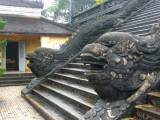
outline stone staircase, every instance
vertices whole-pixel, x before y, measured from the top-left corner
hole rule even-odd
[[[158,22],[160,19],[160,0],[153,0],[153,2],[152,2],[145,7],[134,15],[135,16],[132,16],[127,20],[120,26],[116,28],[116,31],[123,32],[128,32],[134,34],[134,35],[145,36],[149,35],[149,32],[153,25],[158,23]],[[149,93],[148,94],[148,101],[147,103],[143,105],[139,105],[135,106],[135,107],[133,111],[136,111],[134,117],[122,119],[123,120],[160,120],[160,92],[151,92]]]
[[[61,119],[72,120],[77,120],[82,117],[85,113],[93,107],[98,98],[97,94],[95,92],[89,84],[87,79],[85,78],[84,73],[86,71],[90,69],[90,65],[89,64],[85,65],[81,63],[80,58],[75,58],[75,59],[64,67],[63,67],[59,73],[55,73],[53,78],[48,78],[47,83],[41,84],[40,86],[33,90],[32,94],[25,95],[25,99],[38,111],[41,113],[46,120],[50,119],[52,120],[56,119],[61,120]]]
[[[85,113],[93,107],[95,103],[98,99],[97,95],[92,88],[85,77],[84,74],[87,70],[90,70],[90,66],[89,64],[85,65],[82,63],[81,59],[77,57],[72,61],[70,62],[57,73],[54,73],[54,77],[48,79],[46,83],[40,84],[37,88],[33,89],[32,93],[30,94],[25,95],[24,97],[42,116],[47,120],[77,120],[82,117]],[[149,31],[151,28],[153,24],[157,24],[159,19],[160,19],[160,0],[152,0],[152,2],[139,11],[137,11],[134,15],[129,18],[120,26],[116,28],[116,31],[123,32],[129,32],[136,35],[144,36],[149,35]],[[126,120],[134,120],[138,119],[136,115],[135,118],[126,118]],[[136,110],[140,110],[145,107],[136,106]],[[159,108],[156,111],[159,113],[155,115],[160,115],[160,111]],[[148,104],[145,108],[149,108]],[[148,120],[143,118],[142,118],[142,120]],[[153,94],[152,96],[150,95],[153,99]],[[155,120],[160,120],[156,118]]]
[[[135,114],[135,117],[131,118],[126,118],[121,120],[160,120],[160,92],[151,92],[149,93],[148,94],[148,101],[147,103],[143,105],[139,105],[135,106],[135,112],[136,110]]]
[[[30,72],[7,72],[3,74],[0,76],[0,87],[9,86],[14,86],[23,85],[27,85],[35,76]]]
[[[134,15],[130,17],[122,24],[120,25],[122,26],[117,27],[115,30],[119,32],[126,32],[134,34],[134,35],[145,36],[149,35],[149,32],[153,25],[158,23],[158,22],[160,19],[160,0],[155,0],[152,2]]]

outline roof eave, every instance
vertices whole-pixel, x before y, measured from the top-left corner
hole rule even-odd
[[[53,33],[35,33],[31,32],[33,33],[27,32],[18,32],[4,31],[0,31],[0,34],[19,34],[23,35],[21,34],[28,35],[43,35],[47,36],[51,35],[54,36],[52,35],[57,36],[71,36],[73,34],[67,34],[63,33],[65,34]]]
[[[57,23],[53,21],[47,19],[43,17],[40,18],[40,19],[45,22],[47,22],[51,24],[55,25],[68,30],[72,32],[76,31],[75,30],[69,27],[63,25],[59,23]]]

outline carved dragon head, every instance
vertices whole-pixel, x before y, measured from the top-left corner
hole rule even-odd
[[[105,100],[112,101],[120,100],[129,98],[134,93],[142,87],[145,83],[149,81],[154,84],[156,78],[155,73],[160,67],[160,44],[159,29],[153,27],[151,31],[152,35],[144,37],[135,36],[128,33],[118,32],[113,32],[107,33],[103,35],[98,39],[96,43],[90,44],[84,47],[82,51],[81,58],[83,62],[91,64],[91,69],[89,73],[85,73],[88,80],[93,86],[95,90],[101,98]],[[159,28],[159,24],[154,26]],[[148,89],[147,86],[143,88]],[[137,98],[135,97],[133,100]]]
[[[44,76],[52,70],[59,62],[56,58],[56,55],[55,55],[57,51],[49,48],[38,48],[36,49],[34,50],[36,51],[27,54],[26,59],[27,60],[29,60],[29,63],[27,65],[31,70],[33,73],[34,74],[38,77]]]

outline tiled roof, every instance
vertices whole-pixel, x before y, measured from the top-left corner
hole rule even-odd
[[[9,6],[23,7],[36,8],[43,8],[43,4],[32,2],[31,2],[27,0],[0,0],[0,5]]]
[[[70,29],[57,23],[53,22],[50,21],[43,18],[37,19],[39,18],[33,18],[17,17],[16,17],[7,16],[3,17],[3,21],[4,20],[8,21],[3,30],[0,30],[0,33],[6,33],[23,34],[33,34],[50,35],[71,35],[73,31],[73,30]]]

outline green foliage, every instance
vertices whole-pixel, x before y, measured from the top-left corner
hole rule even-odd
[[[7,41],[6,40],[2,40],[1,42],[0,40],[0,53],[7,45]]]
[[[107,0],[95,0],[95,2],[96,2],[93,6],[97,5]]]
[[[74,15],[86,10],[91,7],[101,3],[105,1],[108,1],[106,0],[55,0],[55,5],[52,6],[43,10],[42,12],[42,16],[45,16],[43,17],[51,19],[57,22],[66,23],[70,22],[69,21],[70,15],[69,11],[70,12],[69,8],[70,6],[70,2],[72,2],[71,11],[72,11],[72,15]]]
[[[2,40],[1,42],[0,40],[0,53],[7,45],[7,41],[6,40]],[[1,19],[0,17],[0,29],[3,29],[4,27],[7,23],[7,21],[3,21],[2,17]],[[0,67],[0,75],[6,71],[5,69]],[[0,65],[1,67],[1,63],[0,61]],[[1,55],[0,58],[1,60]]]
[[[7,45],[7,41],[6,40],[2,40],[1,42],[0,40],[0,53]],[[3,21],[3,20],[0,16],[0,29],[3,29],[4,27],[7,23],[7,21]]]
[[[0,75],[6,71],[6,69],[2,68],[0,68]]]
[[[3,29],[4,27],[7,23],[7,21],[3,21],[3,20],[0,16],[0,29]]]
[[[55,6],[52,6],[48,8],[43,10],[42,13],[42,15],[46,18],[52,18],[54,21],[65,20],[61,22],[68,22],[69,20],[69,0],[56,0],[55,2]]]

